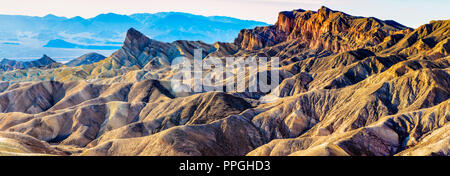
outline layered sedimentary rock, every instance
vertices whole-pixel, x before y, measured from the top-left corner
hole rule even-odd
[[[433,21],[413,30],[392,21],[384,21],[373,18],[356,17],[323,7],[316,12],[300,10],[281,12],[275,25],[242,30],[234,43],[207,44],[200,41],[178,41],[166,43],[150,39],[134,29],[129,29],[122,48],[110,56],[98,62],[72,67],[50,68],[16,69],[0,73],[0,114],[0,155],[226,155],[355,156],[449,155],[450,86],[449,21]],[[171,87],[170,80],[177,71],[170,68],[171,61],[178,57],[193,58],[198,48],[202,49],[201,57],[204,61],[214,57],[247,56],[280,57],[280,84],[271,92],[249,92],[249,84],[244,92],[210,92],[204,91],[179,94]],[[248,74],[234,79],[251,80],[258,79],[257,74]]]
[[[335,52],[346,51],[369,46],[373,46],[383,41],[384,38],[397,31],[407,29],[407,28],[397,23],[392,23],[374,18],[367,18],[351,16],[342,12],[334,11],[325,7],[321,7],[317,12],[301,10],[288,11],[279,13],[278,20],[274,26],[261,27],[253,29],[243,29],[234,42],[243,49],[252,50],[273,46],[285,42],[289,42],[295,40],[302,48],[309,49],[316,49],[317,51],[328,50]]]

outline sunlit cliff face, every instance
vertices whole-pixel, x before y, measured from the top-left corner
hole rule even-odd
[[[324,6],[316,12],[311,11],[297,10],[289,12],[281,12],[275,25],[266,27],[258,28],[251,30],[243,30],[235,41],[235,43],[245,49],[252,50],[275,45],[284,42],[295,40],[303,45],[303,47],[310,49],[327,50],[335,52],[341,52],[356,49],[362,46],[373,46],[382,42],[384,38],[397,31],[408,28],[398,24],[392,24],[373,18],[368,18],[354,17],[341,12],[332,11]]]

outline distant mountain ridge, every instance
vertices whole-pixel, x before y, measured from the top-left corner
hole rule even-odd
[[[0,15],[0,39],[11,39],[18,35],[19,32],[29,32],[37,34],[37,39],[45,40],[62,39],[69,36],[71,40],[83,43],[88,43],[105,42],[103,41],[95,41],[101,39],[108,39],[118,41],[123,41],[124,31],[132,27],[148,35],[154,39],[169,42],[176,40],[201,40],[208,43],[212,43],[218,41],[228,42],[232,41],[238,32],[244,28],[252,28],[256,26],[268,25],[263,22],[244,20],[229,17],[211,16],[210,17],[179,12],[161,12],[159,13],[143,13],[128,15],[122,15],[113,13],[101,14],[92,18],[83,18],[78,16],[73,18],[59,17],[51,14],[43,17],[22,16],[14,15]],[[174,38],[170,35],[175,33],[183,35],[175,36],[180,38]],[[74,34],[80,34],[77,36],[70,36]],[[81,33],[89,33],[84,36]]]
[[[0,70],[3,71],[9,71],[17,69],[21,69],[40,68],[56,68],[61,66],[61,64],[55,61],[46,55],[44,55],[39,59],[31,61],[19,61],[7,59],[2,59],[0,62]]]
[[[396,31],[408,29],[408,28],[394,21],[384,21],[371,17],[368,18],[351,16],[342,12],[332,10],[323,6],[317,11],[304,10],[300,9],[292,11],[279,12],[278,20],[275,25],[263,27],[258,27],[254,29],[244,29],[240,32],[238,37],[235,41],[235,44],[246,50],[253,50],[276,45],[285,42],[295,42],[303,48],[310,49],[315,49],[318,51],[326,50],[336,52],[352,50],[366,46],[373,46],[383,41],[384,38]]]
[[[121,46],[111,45],[88,45],[76,44],[72,43],[59,39],[54,39],[56,40],[51,40],[46,44],[42,47],[55,48],[74,49],[84,49],[103,50],[110,50],[119,49],[120,47]]]
[[[115,50],[119,49],[128,29],[133,28],[140,31],[151,38],[157,40],[165,42],[171,42],[177,40],[183,40],[202,41],[206,43],[223,42],[232,42],[241,29],[253,28],[257,26],[263,26],[267,25],[266,23],[219,16],[204,16],[178,12],[162,12],[153,14],[147,13],[143,13],[128,15],[122,15],[113,13],[101,14],[91,18],[75,17],[69,18],[52,15],[48,15],[43,17],[12,15],[0,15],[0,58],[23,58],[40,57],[43,53],[64,58],[70,58],[91,52],[96,52],[105,55],[109,55]],[[17,50],[21,50],[24,52],[8,52],[12,49]],[[63,47],[65,50],[58,49]]]

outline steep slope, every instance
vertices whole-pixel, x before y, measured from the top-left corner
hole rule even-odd
[[[224,93],[206,93],[184,98],[174,98],[167,89],[154,79],[140,82],[134,83],[119,83],[110,85],[81,82],[43,82],[27,84],[13,84],[0,94],[3,103],[1,107],[0,122],[0,129],[3,131],[20,132],[48,142],[83,147],[94,141],[102,141],[112,135],[117,139],[121,135],[133,135],[128,130],[132,129],[136,126],[146,126],[137,136],[147,135],[162,131],[171,127],[186,124],[203,124],[224,118],[230,115],[237,114],[252,106],[244,100]],[[38,99],[29,99],[29,97],[38,97]],[[13,102],[20,99],[22,103]],[[128,131],[125,133],[120,133],[120,131]],[[24,104],[19,106],[16,104]]]
[[[104,134],[88,145],[88,147],[96,146],[96,145],[112,139],[129,138],[133,138],[151,135],[171,128],[176,126],[187,125],[194,125],[207,124],[241,112],[251,107],[249,103],[242,99],[234,96],[223,93],[213,93],[198,94],[190,97],[173,99],[174,100],[164,102],[147,104],[142,110],[138,121],[124,126],[122,127]]]
[[[400,54],[417,57],[425,57],[430,59],[434,59],[444,57],[449,55],[450,50],[450,46],[449,42],[450,38],[450,20],[445,20],[441,21],[432,21],[428,24],[423,25],[411,32],[406,34],[398,34],[391,37],[385,39],[380,45],[373,47],[373,50],[377,51],[381,54],[387,55],[388,54]]]

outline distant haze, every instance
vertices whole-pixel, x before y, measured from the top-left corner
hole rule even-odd
[[[186,13],[176,12],[162,12],[153,14],[147,13],[143,13],[128,15],[122,15],[113,13],[101,14],[91,18],[74,17],[70,18],[52,15],[48,15],[41,17],[18,15],[0,15],[0,58],[19,59],[25,59],[36,58],[46,54],[53,58],[72,59],[88,52],[96,52],[107,56],[116,50],[120,48],[124,40],[126,31],[130,28],[134,28],[142,32],[153,39],[166,42],[171,42],[177,40],[191,40],[195,41],[199,40],[207,43],[222,42],[232,42],[237,36],[240,30],[242,29],[268,25],[267,23],[219,16],[214,16],[208,17]]]
[[[64,16],[68,17],[81,16],[86,18],[93,17],[99,14],[112,12],[121,14],[146,13],[152,13],[166,11],[177,11],[209,16],[214,15],[218,15],[262,21],[269,23],[275,23],[279,11],[296,9],[300,8],[310,10],[315,10],[324,5],[330,8],[348,13],[353,15],[366,16],[373,16],[384,20],[391,19],[410,27],[417,27],[432,20],[445,19],[450,19],[450,1],[446,0],[338,0],[188,0],[122,0],[17,0],[12,1],[3,1],[0,7],[0,14],[14,14],[25,15],[44,16],[50,13],[59,16]]]

